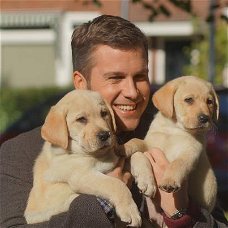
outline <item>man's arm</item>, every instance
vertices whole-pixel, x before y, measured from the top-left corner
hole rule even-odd
[[[29,193],[32,187],[33,177],[32,169],[33,169],[34,162],[42,147],[43,141],[40,136],[40,127],[30,132],[21,135],[3,144],[0,149],[0,223],[0,227],[41,227],[65,227],[69,226],[76,227],[112,227],[112,225],[95,196],[81,195],[74,200],[71,205],[69,211],[52,217],[49,221],[38,224],[28,225],[24,217],[24,212]]]
[[[199,207],[193,200],[194,199],[189,199],[187,189],[187,183],[185,183],[181,190],[175,193],[168,193],[163,191],[159,189],[158,194],[156,198],[157,202],[160,206],[163,211],[163,217],[166,224],[169,228],[176,228],[180,227],[191,228],[189,227],[201,228],[206,227],[204,228],[213,227],[224,228],[228,226],[228,223],[221,209],[217,205],[212,213],[210,213],[206,210]],[[169,163],[168,162],[164,155],[161,151],[157,149],[153,149],[145,153],[152,165],[156,180],[158,183],[162,177],[164,171]],[[185,213],[180,218],[174,219],[172,217],[176,211],[181,209],[185,209]]]

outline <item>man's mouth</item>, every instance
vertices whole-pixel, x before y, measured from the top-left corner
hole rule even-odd
[[[114,105],[114,106],[123,111],[134,111],[135,110],[137,106],[135,105]]]

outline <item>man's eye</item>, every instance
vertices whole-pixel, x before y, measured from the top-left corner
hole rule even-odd
[[[193,104],[194,101],[192,97],[188,97],[190,98],[185,98],[184,101],[189,104]]]
[[[80,117],[76,119],[76,121],[81,123],[86,124],[87,122],[87,118],[83,117]]]
[[[108,80],[117,81],[123,79],[123,77],[121,76],[113,76],[108,78],[110,79]]]
[[[137,81],[143,81],[147,79],[147,75],[145,74],[138,74],[140,75],[136,75],[135,78]]]

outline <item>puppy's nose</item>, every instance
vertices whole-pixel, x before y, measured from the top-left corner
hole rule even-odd
[[[204,114],[202,114],[198,116],[198,118],[199,122],[203,124],[208,122],[209,120],[209,116]]]
[[[109,138],[111,134],[110,135],[110,131],[100,131],[97,135],[97,136],[101,141],[105,141]]]

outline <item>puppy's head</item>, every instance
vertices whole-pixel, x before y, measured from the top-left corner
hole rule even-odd
[[[207,130],[218,118],[219,111],[219,107],[218,98],[211,83],[208,82],[196,77],[192,76],[184,76],[173,80],[169,82],[156,92],[153,97],[153,101],[155,106],[167,117],[176,121],[179,126],[187,130]]]
[[[115,142],[115,133],[116,127],[113,113],[111,109],[101,97],[98,93],[86,90],[74,90],[64,96],[56,105],[52,107],[46,118],[45,122],[41,130],[41,134],[44,139],[54,145],[59,146],[73,153],[100,153],[113,146]]]

